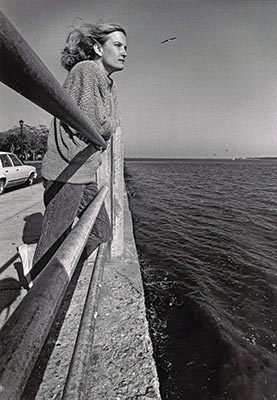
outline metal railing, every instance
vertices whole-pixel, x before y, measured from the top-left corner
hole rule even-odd
[[[97,179],[100,189],[97,196],[87,209],[51,260],[37,278],[34,286],[22,301],[8,320],[0,332],[0,398],[4,400],[19,400],[22,394],[27,381],[63,299],[64,295],[82,252],[91,229],[107,194],[106,206],[111,220],[112,228],[112,240],[106,245],[101,245],[95,264],[95,271],[98,264],[102,263],[107,253],[109,259],[121,257],[124,251],[124,232],[123,228],[124,200],[123,153],[122,132],[120,126],[112,138],[108,147],[106,142],[96,131],[90,122],[81,112],[47,68],[2,12],[0,12],[0,47],[1,65],[0,78],[2,82],[53,115],[65,122],[80,132],[98,146],[106,149],[102,154],[103,162],[97,173]],[[79,361],[77,354],[72,361],[72,369]],[[65,390],[70,393],[71,389],[70,376]],[[85,305],[83,321],[84,325],[88,311]],[[77,353],[80,346],[77,339],[76,346]],[[96,289],[92,287],[88,293],[92,293]],[[82,336],[82,326],[78,336]]]
[[[90,122],[82,113],[75,103],[71,100],[62,87],[45,65],[10,22],[4,14],[0,11],[0,56],[1,60],[0,79],[3,83],[59,119],[65,122],[75,129],[80,132],[94,143],[102,148],[106,148],[106,143],[100,134],[98,134]]]

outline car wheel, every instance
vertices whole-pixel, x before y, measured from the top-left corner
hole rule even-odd
[[[4,192],[4,181],[2,180],[0,180],[0,194],[1,196]]]
[[[31,174],[28,179],[27,183],[29,186],[33,185],[34,180],[34,176],[35,175]]]

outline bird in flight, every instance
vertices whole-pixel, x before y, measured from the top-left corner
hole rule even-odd
[[[170,43],[169,42],[176,39],[176,37],[170,37],[172,38],[167,38],[167,39],[161,42],[161,44],[168,43],[166,42]]]

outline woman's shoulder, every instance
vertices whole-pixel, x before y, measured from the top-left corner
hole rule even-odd
[[[69,88],[78,84],[81,88],[87,87],[91,87],[91,85],[97,85],[97,86],[101,92],[105,92],[107,88],[107,78],[104,73],[93,60],[85,60],[77,63],[69,72],[65,80],[64,85],[65,88]]]
[[[79,62],[70,70],[69,74],[72,75],[88,73],[88,72],[93,74],[97,76],[101,76],[101,72],[99,69],[99,68],[96,63],[92,60],[84,60]]]

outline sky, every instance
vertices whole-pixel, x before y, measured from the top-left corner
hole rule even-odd
[[[60,54],[71,25],[79,21],[95,23],[100,19],[120,24],[126,28],[128,37],[128,54],[125,70],[112,75],[118,86],[120,115],[123,124],[125,157],[222,158],[264,156],[277,158],[277,1],[273,0],[75,0],[1,0],[1,9],[62,85],[67,72],[60,66]],[[51,116],[1,83],[0,88],[0,132],[18,124],[20,118],[28,125],[50,124]],[[161,45],[165,38],[176,36],[176,40]]]

